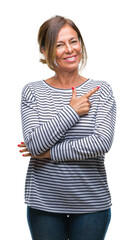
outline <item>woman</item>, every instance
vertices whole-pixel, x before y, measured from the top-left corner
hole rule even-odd
[[[87,79],[79,74],[79,66],[84,67],[87,57],[84,43],[80,31],[72,21],[60,16],[56,16],[43,23],[39,30],[38,39],[41,52],[45,58],[40,60],[48,65],[55,72],[54,76],[46,80],[28,83],[23,89],[21,102],[22,124],[24,138],[24,142],[18,145],[25,148],[20,150],[24,157],[31,156],[26,178],[25,191],[25,201],[28,206],[27,211],[28,222],[33,240],[63,240],[67,239],[72,240],[103,240],[105,236],[110,220],[111,208],[111,199],[108,187],[104,163],[104,159],[105,155],[109,150],[112,144],[114,132],[116,106],[111,87],[105,81],[95,81],[91,79]]]

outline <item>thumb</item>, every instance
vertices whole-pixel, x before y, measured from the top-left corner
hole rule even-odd
[[[77,92],[75,87],[72,87],[72,98],[76,98],[77,96]]]

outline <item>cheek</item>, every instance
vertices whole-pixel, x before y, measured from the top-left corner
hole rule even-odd
[[[63,50],[61,49],[59,50],[57,50],[56,53],[56,59],[60,59],[61,58],[63,54]]]
[[[76,46],[74,50],[75,50],[80,57],[82,56],[82,49],[80,44]]]
[[[82,56],[82,50],[81,45],[79,45],[76,50],[78,52],[80,59]]]
[[[82,53],[82,49],[80,44],[79,43],[78,50],[80,54]]]

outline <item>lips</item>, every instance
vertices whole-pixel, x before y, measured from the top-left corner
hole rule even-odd
[[[76,55],[72,55],[74,56],[69,56],[63,59],[69,62],[72,62],[76,60]]]

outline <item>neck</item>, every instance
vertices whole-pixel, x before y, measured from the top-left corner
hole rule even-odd
[[[79,75],[78,70],[76,70],[72,72],[65,72],[65,71],[63,72],[59,71],[61,72],[56,72],[55,77],[54,75],[54,80],[57,87],[64,88],[72,88],[72,86],[76,87],[80,85],[78,84],[81,84],[82,79],[80,78],[83,78]]]

